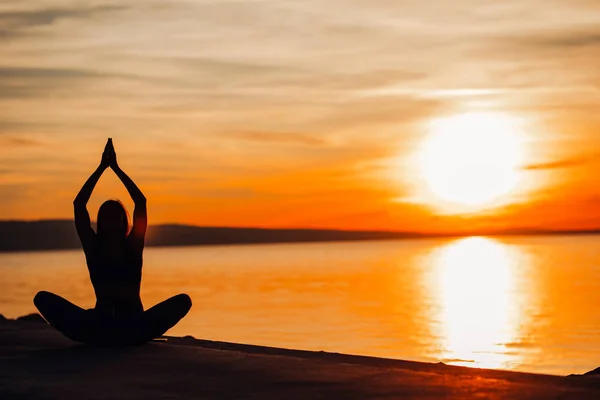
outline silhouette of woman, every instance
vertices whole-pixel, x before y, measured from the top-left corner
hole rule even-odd
[[[146,198],[130,178],[119,168],[112,140],[108,139],[99,167],[87,180],[74,200],[75,225],[84,251],[91,280],[96,296],[96,304],[93,309],[85,310],[55,294],[42,291],[35,296],[34,303],[44,318],[61,333],[75,341],[99,345],[129,345],[145,343],[163,334],[187,314],[191,306],[191,298],[185,294],[179,294],[145,311],[140,298],[140,292],[145,234],[147,226]],[[109,200],[103,203],[98,213],[96,233],[92,228],[86,205],[98,180],[107,168],[111,168],[124,185],[135,203],[132,227],[130,233],[127,210],[119,200]]]

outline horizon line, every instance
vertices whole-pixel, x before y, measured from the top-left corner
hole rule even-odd
[[[409,235],[423,237],[456,237],[479,236],[540,235],[576,235],[595,234],[600,233],[600,227],[585,229],[563,229],[539,227],[517,228],[481,229],[458,231],[426,231],[404,230],[380,229],[356,229],[321,227],[276,227],[246,226],[208,225],[199,225],[176,222],[164,222],[166,223],[148,224],[149,228],[165,226],[174,226],[204,229],[238,229],[280,231],[321,231],[344,232],[367,233],[385,233],[401,235]],[[74,223],[74,219],[64,218],[49,218],[45,219],[0,219],[0,223],[40,223],[55,222]]]

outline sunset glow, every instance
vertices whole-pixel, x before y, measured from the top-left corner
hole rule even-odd
[[[0,49],[0,219],[71,219],[73,197],[97,164],[106,138],[112,136],[121,164],[147,194],[150,224],[169,223],[228,226],[299,227],[437,232],[488,231],[497,228],[591,229],[600,226],[600,210],[596,205],[600,132],[596,30],[600,24],[596,2],[509,1],[497,4],[459,0],[430,5],[423,2],[346,2],[334,15],[318,1],[186,1],[120,2],[100,0],[89,4],[71,0],[10,0],[0,2],[0,19],[4,24]],[[89,204],[92,219],[104,198],[118,198],[131,205],[117,180],[109,174],[102,178]]]

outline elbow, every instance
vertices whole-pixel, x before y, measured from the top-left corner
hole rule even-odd
[[[87,205],[88,200],[80,197],[79,196],[75,198],[73,202],[74,207],[79,208],[85,208]]]
[[[143,195],[138,195],[140,196],[135,199],[135,204],[146,205],[147,201],[146,197]]]

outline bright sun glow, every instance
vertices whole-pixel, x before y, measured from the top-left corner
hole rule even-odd
[[[421,168],[430,189],[437,197],[449,202],[469,206],[484,206],[510,192],[516,187],[518,180],[518,167],[522,157],[517,126],[513,120],[506,115],[495,113],[468,113],[435,120],[431,123],[429,135],[419,155]]]

